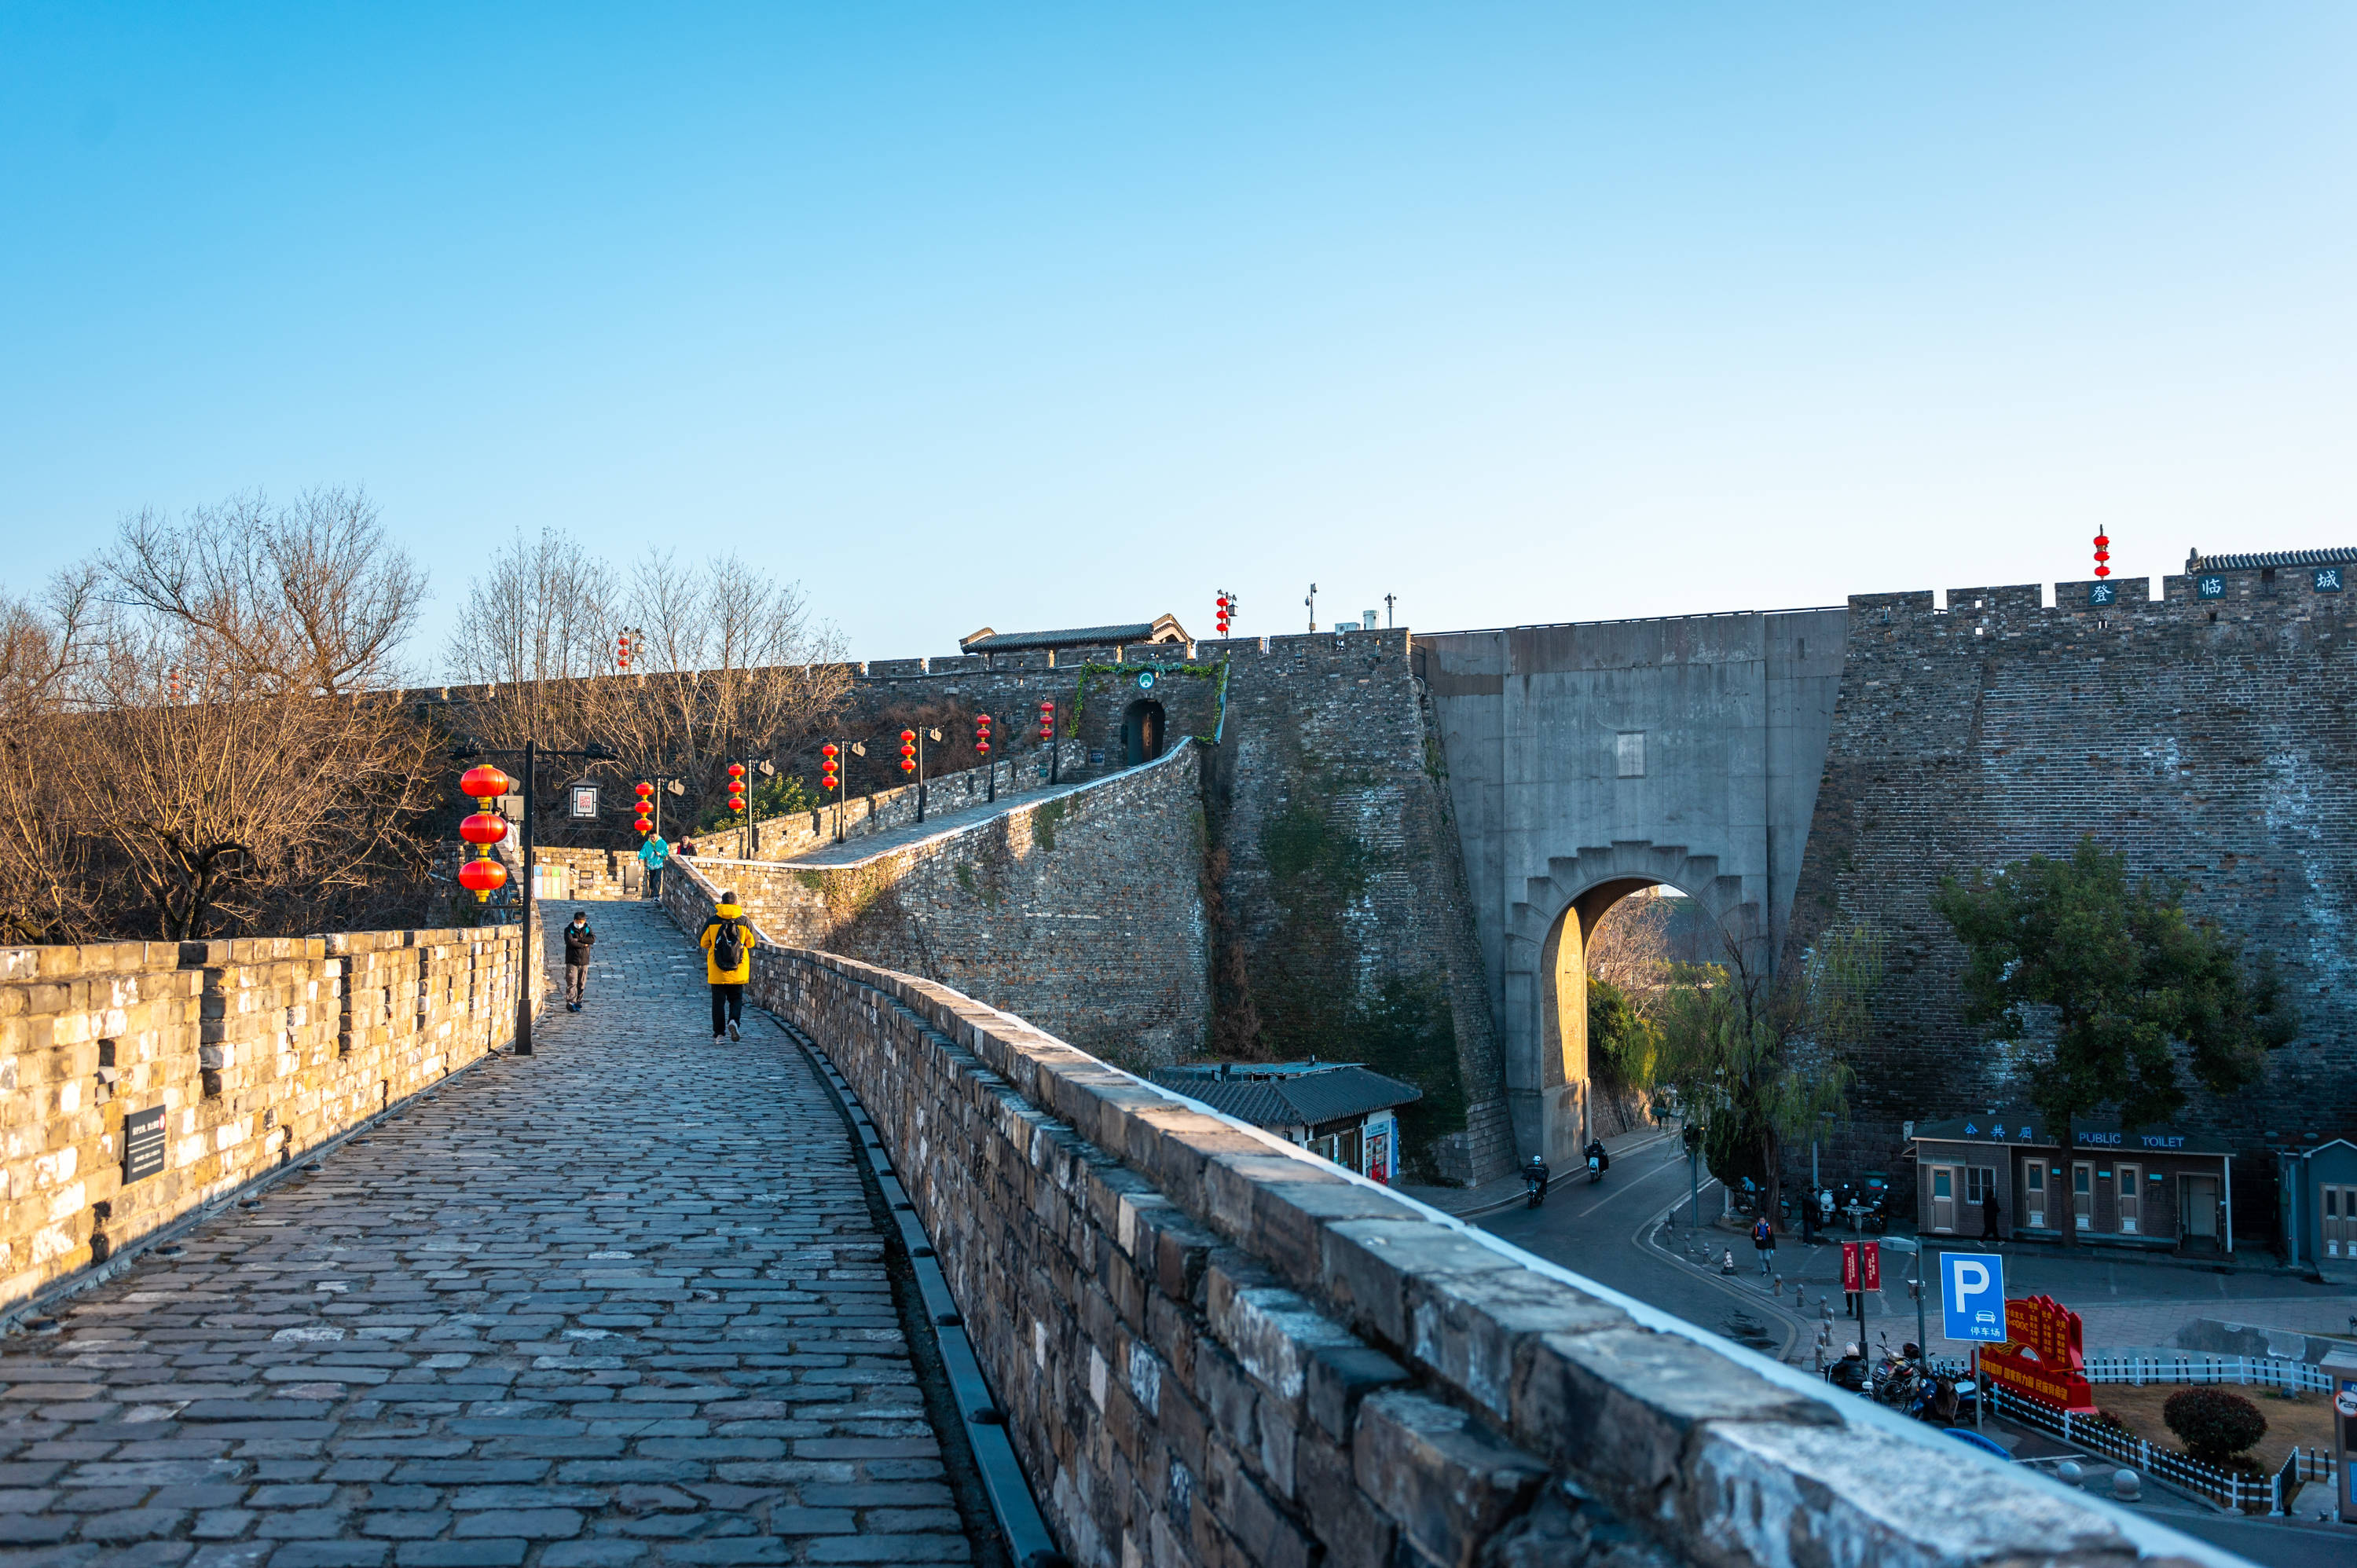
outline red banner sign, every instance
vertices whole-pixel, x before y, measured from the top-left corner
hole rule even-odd
[[[2076,1412],[2096,1408],[2083,1372],[2083,1326],[2080,1316],[2047,1295],[2007,1301],[2007,1344],[1981,1350],[1982,1372],[1992,1380],[2050,1405]]]
[[[1878,1243],[1854,1242],[1843,1243],[1842,1279],[1845,1293],[1880,1290]]]

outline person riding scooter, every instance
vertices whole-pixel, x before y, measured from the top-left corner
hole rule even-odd
[[[1609,1169],[1609,1156],[1600,1138],[1591,1138],[1583,1152],[1586,1158],[1595,1163],[1599,1170]]]
[[[1525,1180],[1527,1192],[1527,1207],[1535,1208],[1543,1203],[1550,1176],[1549,1168],[1541,1155],[1534,1155],[1523,1173]]]

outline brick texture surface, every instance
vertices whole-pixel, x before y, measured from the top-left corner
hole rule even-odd
[[[754,996],[830,1057],[858,1093],[934,1245],[1019,1457],[1063,1550],[1087,1568],[1140,1564],[1452,1564],[1570,1562],[1788,1563],[1798,1541],[1811,1562],[2116,1562],[2136,1552],[2103,1513],[1948,1447],[1939,1434],[1798,1380],[1775,1381],[1705,1336],[1663,1330],[1548,1266],[1244,1126],[1204,1112],[1024,1023],[932,983],[826,954],[762,944],[754,954]],[[1865,1489],[1860,1454],[1879,1456]]]
[[[2343,1131],[2357,1118],[2357,620],[2346,595],[2312,593],[2304,574],[2288,573],[2272,594],[2255,572],[2227,574],[2223,597],[2201,601],[2189,578],[2167,577],[2158,603],[2133,580],[2115,608],[2086,608],[2087,584],[2058,585],[2055,608],[2040,608],[2037,585],[1953,589],[1942,612],[1928,593],[1853,597],[1839,703],[1793,917],[1796,941],[1832,919],[1871,918],[1893,938],[1891,980],[1877,1008],[1877,1036],[1858,1059],[1857,1119],[1830,1169],[1835,1178],[1868,1165],[1900,1171],[1901,1122],[1980,1112],[2026,1098],[2012,1054],[1982,1042],[1960,1019],[1955,984],[1963,952],[1928,902],[1940,879],[2036,854],[2066,854],[2083,832],[2126,856],[2131,875],[2184,883],[2189,911],[2276,958],[2306,1022],[2299,1038],[2276,1054],[2260,1088],[2222,1102],[2198,1092],[2187,1120],[2222,1133],[2252,1162],[2237,1169],[2238,1230],[2265,1234],[2274,1227],[2273,1193],[2261,1155],[2267,1132]]]
[[[0,1214],[0,1304],[13,1303],[271,1170],[478,1058],[514,1033],[517,942],[512,929],[351,933],[318,938],[0,950],[0,1109],[7,1205]],[[127,1113],[165,1110],[166,1168],[126,1184],[123,1123]]]

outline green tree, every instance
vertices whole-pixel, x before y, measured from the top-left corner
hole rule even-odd
[[[1853,1077],[1843,1054],[1867,1036],[1873,999],[1884,974],[1883,941],[1873,929],[1860,924],[1829,934],[1779,976],[1754,968],[1738,944],[1730,942],[1727,963],[1674,965],[1655,1012],[1657,1055],[1652,1083],[1674,1092],[1688,1119],[1704,1124],[1703,1146],[1713,1174],[1728,1183],[1754,1176],[1763,1186],[1763,1211],[1772,1213],[1781,1189],[1781,1151],[1787,1143],[1813,1136],[1825,1116],[1846,1117],[1846,1090]]]
[[[2245,968],[2240,944],[2184,913],[2182,883],[2128,882],[2123,856],[2083,836],[2068,859],[2033,855],[1988,875],[1943,879],[1931,904],[1953,929],[1967,956],[1961,983],[1966,1022],[2013,1041],[2040,1043],[2028,1074],[2033,1103],[2072,1140],[2072,1121],[2109,1104],[2130,1131],[2178,1115],[2188,1101],[2187,1075],[2217,1094],[2232,1093],[2260,1077],[2267,1051],[2293,1037],[2299,1026],[2267,953]],[[2075,1225],[2064,1226],[2065,1243],[2075,1244]]]
[[[1591,1076],[1615,1092],[1652,1083],[1655,1074],[1659,1047],[1657,1031],[1620,986],[1592,974],[1587,983],[1587,1036]]]

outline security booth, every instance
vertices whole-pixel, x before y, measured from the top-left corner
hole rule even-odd
[[[2069,1223],[2082,1240],[2137,1248],[2231,1253],[2232,1155],[2220,1141],[2175,1126],[2147,1126],[2129,1131],[2112,1122],[2073,1121],[2067,1149],[2059,1125],[2030,1110],[1915,1124],[1911,1140],[1917,1164],[1918,1225],[1921,1234],[2060,1240]]]
[[[1275,1063],[1207,1062],[1184,1064],[1154,1074],[1153,1081],[1207,1104],[1211,1108],[1271,1132],[1350,1170],[1387,1185],[1396,1178],[1399,1153],[1396,1107],[1422,1099],[1421,1089],[1356,1064],[1318,1062],[1314,1058],[1305,1062]]]
[[[2357,1143],[2345,1136],[2319,1142],[2310,1133],[2296,1146],[2277,1148],[2280,1211],[2288,1262],[2312,1264],[2334,1278],[2357,1278]]]

